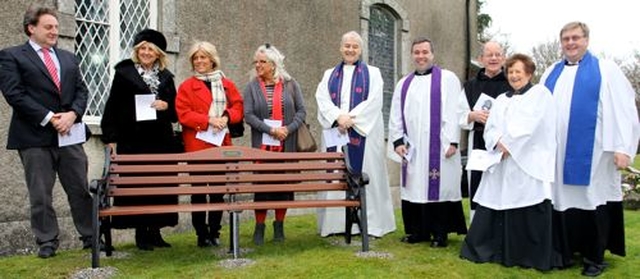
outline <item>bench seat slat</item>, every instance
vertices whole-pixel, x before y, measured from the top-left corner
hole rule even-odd
[[[320,181],[345,180],[347,176],[343,173],[337,172],[326,173],[328,172],[316,172],[312,173],[297,173],[275,174],[235,174],[237,173],[214,175],[201,175],[179,176],[109,176],[109,185],[168,185],[191,184],[217,184],[238,183],[267,182],[293,182],[297,183],[307,181]]]
[[[344,154],[337,152],[266,152],[262,150],[244,146],[229,146],[221,148],[209,148],[204,150],[186,153],[166,154],[118,154],[111,159],[111,163],[130,162],[134,162],[138,163],[145,162],[215,162],[242,161],[276,161],[280,162],[302,160],[343,160]]]
[[[188,187],[145,187],[141,188],[109,187],[108,196],[146,196],[169,195],[215,194],[237,194],[250,193],[273,192],[285,192],[289,191],[302,192],[335,191],[343,191],[347,189],[347,184],[344,182],[337,182],[335,183],[313,183],[291,184],[266,184],[255,187],[257,185],[236,185],[214,186]]]
[[[264,171],[285,171],[290,170],[303,171],[326,170],[345,170],[346,168],[344,161],[329,162],[323,161],[307,162],[285,163],[266,163],[262,164],[240,163],[212,164],[179,164],[175,163],[169,164],[157,164],[157,163],[141,165],[132,165],[112,164],[108,170],[112,174],[145,173],[149,174],[158,173],[196,173],[219,172],[239,171],[241,172]]]
[[[147,214],[155,214],[179,212],[212,211],[238,211],[245,210],[268,209],[293,208],[312,208],[335,207],[355,207],[360,205],[359,201],[343,200],[295,200],[293,201],[276,201],[254,202],[241,203],[243,202],[229,203],[189,204],[167,205],[130,206],[115,206],[100,210],[100,217],[113,216]]]

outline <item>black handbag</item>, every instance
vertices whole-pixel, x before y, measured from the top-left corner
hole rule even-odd
[[[239,123],[233,124],[228,124],[228,126],[229,132],[232,138],[236,138],[241,137],[244,135],[244,130],[245,130],[244,126],[244,122],[242,119]]]

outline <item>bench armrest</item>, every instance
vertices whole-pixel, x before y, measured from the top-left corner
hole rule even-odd
[[[104,151],[104,161],[102,177],[99,179],[93,179],[89,184],[89,191],[93,194],[94,198],[97,198],[100,202],[100,208],[104,208],[109,207],[107,192],[108,184],[109,170],[111,159],[111,149],[107,144]]]
[[[101,192],[103,192],[106,187],[106,181],[103,179],[93,179],[89,184],[89,192],[93,194],[97,194]]]
[[[363,172],[355,172],[352,167],[350,161],[348,150],[348,145],[343,145],[342,149],[344,156],[347,169],[347,184],[349,188],[347,192],[347,199],[352,200],[360,200],[361,191],[369,182],[369,177],[367,173]]]

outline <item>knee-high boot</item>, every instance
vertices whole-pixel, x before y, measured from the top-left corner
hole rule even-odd
[[[262,245],[264,244],[264,240],[265,224],[263,223],[256,223],[254,232],[253,237],[254,244],[258,245]]]
[[[283,242],[285,239],[283,223],[283,221],[275,221],[273,222],[274,232],[274,241],[277,242]]]

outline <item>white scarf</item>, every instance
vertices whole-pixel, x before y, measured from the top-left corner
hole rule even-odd
[[[223,85],[222,80],[225,76],[221,70],[217,70],[210,73],[202,74],[196,73],[195,77],[200,80],[206,81],[211,83],[212,102],[210,106],[209,113],[209,117],[221,117],[225,110],[227,101]]]

